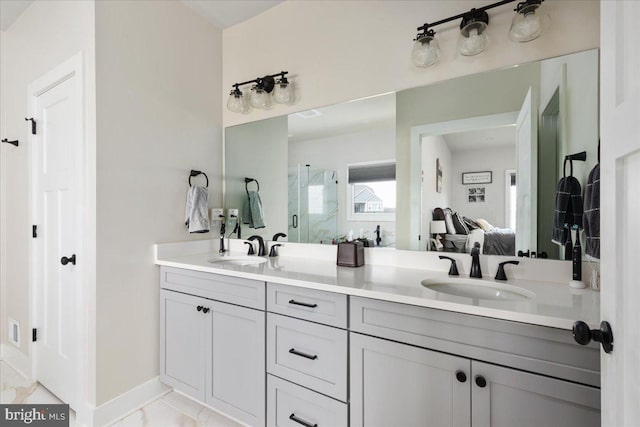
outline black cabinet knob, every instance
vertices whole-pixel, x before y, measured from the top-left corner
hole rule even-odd
[[[457,371],[455,375],[456,375],[456,378],[459,382],[464,383],[466,382],[467,378],[466,374],[462,371]]]
[[[196,308],[198,312],[202,311],[203,307],[204,306],[200,306],[200,305],[196,307]]]
[[[475,382],[478,387],[482,388],[486,387],[487,383],[485,378],[482,376],[476,376],[475,378]]]
[[[202,312],[206,314],[207,313],[210,311],[210,308],[205,307],[205,309],[204,307],[202,311],[204,311]]]
[[[602,343],[601,344],[605,353],[611,353],[613,349],[613,335],[611,326],[607,321],[602,321],[600,325],[600,329],[590,329],[588,325],[582,321],[576,321],[573,326],[573,337],[578,344],[585,345],[589,344],[591,340]]]
[[[73,264],[71,265],[76,265],[76,255],[74,254],[70,257],[63,256],[61,259],[61,264],[66,266],[69,263]]]

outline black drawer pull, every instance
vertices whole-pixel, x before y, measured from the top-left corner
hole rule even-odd
[[[298,305],[311,308],[316,308],[317,306],[317,304],[312,304],[296,301],[292,299],[292,300],[289,301],[289,305],[290,304]]]
[[[486,379],[482,376],[476,376],[475,379],[476,385],[481,388],[482,388],[486,387],[487,383]]]
[[[459,382],[464,383],[466,382],[467,378],[466,374],[462,371],[458,371],[455,373],[456,377],[456,378]]]
[[[306,427],[318,427],[318,424],[312,424],[295,416],[295,415],[293,412],[289,417],[289,419],[298,423]]]
[[[206,314],[207,313],[210,311],[210,308],[206,307],[205,306],[202,310],[202,312]]]
[[[289,351],[289,353],[299,356],[309,359],[314,360],[315,360],[319,357],[316,355],[311,355],[301,352],[297,351],[293,348],[292,347]]]
[[[203,307],[203,306],[200,305],[196,307],[196,308],[198,312],[202,311]]]

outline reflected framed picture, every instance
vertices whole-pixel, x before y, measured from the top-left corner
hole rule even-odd
[[[442,192],[443,180],[443,168],[442,164],[439,159],[438,157],[436,160],[436,190],[439,194],[440,193]]]
[[[468,203],[484,203],[485,201],[485,187],[472,187],[467,189],[467,197]]]
[[[462,173],[462,185],[481,184],[488,184],[492,183],[492,171],[482,171],[480,172],[470,172]]]

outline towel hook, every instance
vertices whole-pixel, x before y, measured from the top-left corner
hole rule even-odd
[[[191,170],[188,182],[189,182],[189,186],[191,186],[191,178],[197,176],[201,174],[204,175],[204,176],[206,180],[206,186],[208,189],[209,182],[208,177],[205,172],[195,170]]]
[[[258,193],[260,189],[259,182],[255,179],[246,177],[244,178],[245,182],[245,189],[247,193],[247,195],[249,194],[248,185],[251,182],[255,182],[257,186],[257,189]]]
[[[574,160],[579,161],[586,161],[587,155],[586,151],[585,151],[565,156],[564,162],[563,165],[563,176],[566,177],[566,167],[567,161],[569,161],[570,167],[570,176],[573,176],[573,162]]]

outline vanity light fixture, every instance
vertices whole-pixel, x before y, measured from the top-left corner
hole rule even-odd
[[[478,8],[474,8],[469,11],[430,23],[426,23],[416,29],[420,32],[416,36],[411,55],[413,63],[419,67],[425,68],[434,65],[440,57],[440,50],[438,41],[435,37],[434,27],[458,19],[462,19],[460,26],[460,33],[458,41],[458,50],[461,55],[470,56],[476,55],[485,50],[488,45],[487,29],[489,21],[487,10],[518,1],[516,0],[503,0]],[[540,9],[543,0],[526,0],[518,3],[509,33],[510,40],[518,42],[526,42],[539,37],[550,22],[549,16]]]
[[[247,114],[250,110],[250,106],[260,109],[268,109],[272,104],[272,100],[279,104],[290,103],[293,99],[293,92],[292,87],[286,77],[287,71],[283,71],[274,74],[239,83],[235,83],[227,101],[227,107],[230,111]],[[247,96],[241,91],[239,87],[248,84],[253,84],[250,90],[247,103]]]
[[[510,40],[517,42],[527,42],[538,38],[550,24],[550,16],[541,7],[542,0],[527,0],[518,4],[515,10],[516,13],[513,18],[509,33]]]

